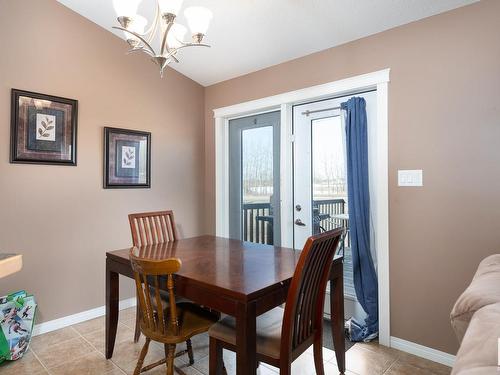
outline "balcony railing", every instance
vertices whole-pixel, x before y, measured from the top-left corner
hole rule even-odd
[[[243,229],[243,240],[258,243],[269,244],[273,244],[273,218],[270,203],[247,203],[243,205],[242,219]],[[334,215],[343,214],[346,212],[346,201],[342,198],[332,199],[317,200],[313,201],[313,217],[314,227],[313,229],[315,233],[331,230],[339,226],[346,226],[349,224],[342,220],[333,219]],[[349,235],[347,235],[345,241],[345,246],[349,246]]]
[[[243,205],[243,216],[242,220],[243,226],[243,240],[256,243],[273,244],[273,218],[271,214],[271,207],[270,203],[248,203]]]

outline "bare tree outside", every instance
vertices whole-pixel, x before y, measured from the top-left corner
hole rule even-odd
[[[344,146],[340,117],[330,117],[322,119],[314,120],[312,126],[312,145],[313,167],[313,200],[331,199],[342,198],[346,199],[347,194],[346,183],[346,170]]]
[[[318,119],[313,122],[312,152],[313,156],[313,200],[327,199],[346,198],[347,193],[346,186],[346,173],[343,140],[339,116],[334,118]],[[245,130],[242,134],[242,173],[243,203],[252,203],[269,202],[269,198],[273,193],[273,130],[271,126]]]
[[[268,203],[273,193],[273,130],[272,126],[249,129],[242,131],[242,175],[243,203]]]
[[[346,168],[345,162],[344,139],[340,117],[330,117],[322,119],[313,120],[311,125],[312,135],[311,144],[312,168],[312,209],[313,233],[318,233],[322,230],[329,230],[339,225],[338,219],[334,215],[347,213]],[[241,155],[243,214],[243,231],[245,240],[267,243],[272,243],[273,239],[273,212],[271,202],[273,194],[274,181],[273,176],[273,126],[268,126],[242,130],[241,136]]]

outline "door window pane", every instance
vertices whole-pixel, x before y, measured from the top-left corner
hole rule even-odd
[[[279,196],[280,156],[280,111],[267,113],[230,120],[229,131],[229,237],[241,240],[265,244],[280,245],[280,200]]]
[[[269,203],[273,193],[273,128],[269,126],[257,128],[242,130],[242,176],[243,198],[243,203]]]
[[[273,244],[273,191],[274,187],[273,158],[273,126],[265,126],[261,127],[242,130],[242,193],[243,215],[242,226],[243,224],[243,239],[253,242]]]
[[[330,230],[345,224],[341,216],[347,214],[347,199],[346,166],[344,146],[344,139],[340,116],[317,119],[312,121],[312,222],[313,234],[317,234],[324,231]]]

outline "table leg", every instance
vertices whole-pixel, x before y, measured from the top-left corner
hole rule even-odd
[[[333,277],[330,281],[330,300],[332,316],[332,334],[337,363],[340,373],[345,373],[345,343],[344,320],[344,303],[343,280],[343,263],[338,263],[333,266],[332,273]]]
[[[119,274],[111,270],[108,258],[106,261],[106,302],[105,307],[106,311],[105,328],[105,343],[106,359],[110,359],[112,357],[113,353],[117,329],[118,319],[119,285]]]
[[[252,302],[247,304],[238,304],[236,320],[236,343],[237,351],[236,355],[237,365],[236,375],[245,375],[256,374],[256,304]]]

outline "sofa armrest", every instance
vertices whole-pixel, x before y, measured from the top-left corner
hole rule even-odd
[[[494,374],[498,375],[498,340],[500,336],[500,303],[490,305],[486,306],[477,311],[472,318],[459,350],[457,354],[455,363],[452,370],[452,375]]]
[[[457,300],[450,315],[451,323],[459,341],[461,342],[472,318],[475,313],[483,307],[500,302],[500,254],[495,254],[486,258],[480,263],[472,281],[468,287]]]

